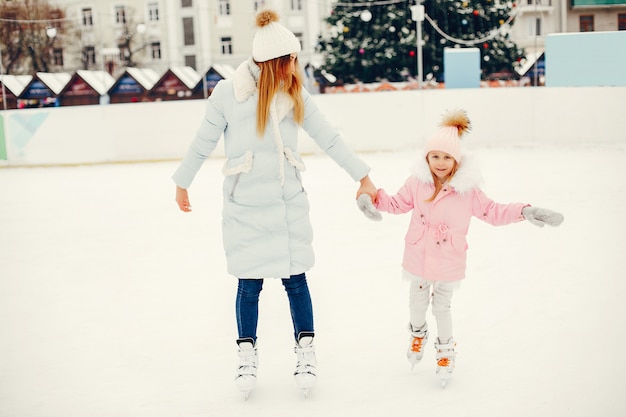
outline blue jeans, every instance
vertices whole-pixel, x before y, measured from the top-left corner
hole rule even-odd
[[[239,338],[251,338],[256,342],[257,337],[258,309],[259,297],[263,284],[263,279],[239,279],[236,303],[236,314]],[[291,314],[294,330],[294,338],[297,339],[297,335],[301,332],[314,332],[312,304],[305,273],[297,275],[292,275],[290,278],[281,280],[287,294],[289,301]]]

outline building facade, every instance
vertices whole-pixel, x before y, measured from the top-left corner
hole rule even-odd
[[[56,70],[71,71],[80,69],[103,70],[115,76],[123,72],[127,66],[137,66],[163,72],[173,66],[189,66],[202,73],[216,63],[236,66],[250,55],[252,40],[256,29],[254,19],[257,11],[269,6],[280,14],[282,23],[294,32],[302,44],[301,60],[306,63],[314,60],[314,50],[323,17],[328,13],[327,2],[314,2],[302,0],[48,0],[49,4],[65,9],[67,23],[74,29],[55,38],[54,59]]]
[[[280,14],[282,23],[294,32],[303,45],[300,60],[303,65],[310,63],[316,66],[322,62],[315,52],[318,36],[326,30],[323,20],[330,12],[334,0],[64,0],[47,0],[49,4],[65,9],[66,17],[63,23],[71,25],[72,30],[57,33],[53,50],[54,71],[101,70],[117,76],[130,66],[152,69],[158,73],[163,73],[170,67],[190,66],[201,73],[216,64],[236,66],[250,55],[252,40],[255,30],[254,18],[257,11],[270,6]],[[626,0],[519,0],[515,5],[515,20],[509,31],[512,40],[525,50],[531,61],[543,54],[546,36],[553,33],[626,30]]]

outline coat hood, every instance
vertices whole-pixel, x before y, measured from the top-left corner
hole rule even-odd
[[[236,102],[246,102],[250,97],[258,92],[257,83],[260,73],[260,68],[251,57],[240,64],[235,71],[233,79],[233,85]],[[289,96],[283,92],[279,92],[274,99],[274,103],[279,123],[293,108],[293,103]]]
[[[482,187],[483,179],[476,158],[470,154],[464,154],[462,160],[456,173],[449,183],[458,193],[463,194],[473,189]],[[427,162],[424,157],[416,162],[412,171],[413,175],[417,177],[421,181],[426,183],[433,184],[433,179]]]

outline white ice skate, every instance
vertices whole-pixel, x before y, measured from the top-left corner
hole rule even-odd
[[[435,342],[437,366],[436,374],[440,377],[441,386],[445,388],[454,369],[456,353],[454,349],[456,345],[455,341],[451,338],[445,343],[441,343],[439,339]]]
[[[407,359],[412,364],[412,368],[422,359],[424,352],[424,348],[427,342],[428,338],[428,327],[426,322],[419,328],[415,328],[409,322],[409,330],[411,334],[409,340],[409,347],[407,351]]]
[[[295,347],[295,352],[297,356],[297,363],[294,376],[297,386],[302,390],[305,397],[308,397],[309,392],[316,382],[316,360],[315,349],[313,345],[314,332],[301,332],[298,336],[298,340]]]
[[[236,340],[239,347],[238,354],[240,361],[237,377],[235,379],[237,386],[244,396],[244,399],[247,400],[252,390],[256,387],[258,360],[257,349],[252,338],[244,338]]]

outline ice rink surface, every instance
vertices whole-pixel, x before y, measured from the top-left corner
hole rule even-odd
[[[498,202],[521,201],[563,212],[566,221],[558,228],[538,228],[526,222],[496,228],[474,219],[470,228],[467,277],[452,300],[458,365],[448,386],[442,390],[435,376],[434,349],[430,341],[423,360],[412,372],[405,356],[408,340],[408,284],[401,279],[400,262],[409,215],[385,216],[382,222],[370,222],[358,211],[354,199],[357,186],[327,155],[305,155],[304,184],[310,199],[317,264],[308,274],[315,312],[319,382],[306,401],[298,391],[292,377],[295,361],[287,297],[278,280],[267,280],[261,296],[259,338],[260,363],[258,389],[244,402],[233,381],[237,364],[234,307],[236,280],[226,274],[221,238],[221,159],[208,159],[190,190],[193,213],[177,211],[171,177],[177,162],[0,169],[0,417],[231,417],[335,416],[550,417],[626,416],[622,377],[626,372],[626,359],[620,350],[626,341],[626,278],[626,146],[554,146],[473,149],[482,162],[485,193]],[[405,181],[416,152],[361,153],[372,168],[371,176],[376,185],[394,193]]]

